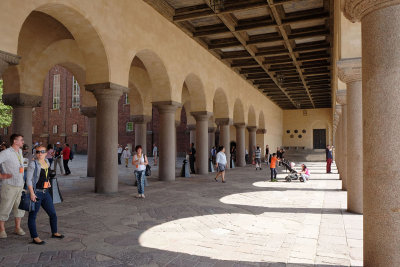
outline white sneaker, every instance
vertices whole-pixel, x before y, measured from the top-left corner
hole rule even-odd
[[[19,229],[15,231],[15,234],[20,236],[24,236],[26,234],[22,228],[19,228]]]
[[[3,239],[7,238],[7,235],[5,231],[1,231],[0,234],[0,238]]]
[[[134,197],[138,198],[141,198],[141,194],[139,194]]]
[[[140,195],[142,196],[140,197],[145,198],[145,195],[143,194]]]

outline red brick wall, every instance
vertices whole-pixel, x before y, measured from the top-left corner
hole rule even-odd
[[[73,76],[68,70],[60,66],[54,66],[49,72],[44,81],[42,106],[33,109],[32,116],[33,135],[32,138],[33,142],[41,142],[44,144],[54,144],[57,142],[68,143],[72,149],[76,147],[76,153],[87,153],[88,118],[80,114],[79,108],[72,108],[72,90]],[[126,125],[130,120],[130,104],[125,104],[125,94],[119,99],[118,116],[118,142],[123,146],[130,144],[134,147],[135,133],[126,131]],[[157,108],[152,108],[152,121],[148,123],[147,127],[148,131],[147,136],[147,150],[150,156],[152,150],[152,146],[155,142],[158,147],[159,129],[159,114]],[[186,129],[186,114],[184,109],[182,109],[181,118],[181,123],[177,128],[177,149],[178,155],[183,155],[189,149],[189,134]],[[60,73],[60,109],[53,111],[53,76]],[[4,129],[0,129],[0,139],[9,143],[9,137],[12,133],[12,127],[8,127],[8,134],[4,136]],[[73,124],[77,124],[78,132],[74,134],[72,130]],[[53,126],[58,124],[58,132],[53,135]],[[81,92],[85,89],[81,86]]]

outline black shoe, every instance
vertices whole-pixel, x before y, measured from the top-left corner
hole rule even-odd
[[[51,238],[63,239],[65,236],[63,235],[57,236],[53,234],[52,234]]]
[[[215,181],[218,182],[217,178],[214,178]]]
[[[226,183],[226,181],[222,181],[222,183]]]
[[[46,242],[42,240],[41,242],[38,242],[33,239],[31,243],[38,245],[44,245]]]

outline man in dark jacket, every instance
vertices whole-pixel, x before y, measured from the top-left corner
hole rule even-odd
[[[194,143],[192,143],[191,146],[189,153],[189,158],[191,173],[194,174],[195,172],[195,166],[194,168],[195,158],[196,150],[194,146]]]

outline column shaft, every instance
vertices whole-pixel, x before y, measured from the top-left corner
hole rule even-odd
[[[95,177],[96,175],[96,117],[89,117],[88,120],[89,123],[88,128],[88,149],[87,168],[87,176],[90,177]]]
[[[142,146],[143,151],[144,155],[147,155],[147,123],[145,122],[136,122],[135,125],[135,146],[140,145]]]
[[[398,165],[400,154],[400,141],[399,137],[400,125],[400,111],[399,107],[400,99],[400,65],[399,54],[400,48],[399,44],[400,36],[400,4],[373,11],[362,19],[362,54],[363,76],[362,101],[363,111],[364,185],[363,189],[364,195],[363,211],[364,217],[364,266],[400,266],[400,169]],[[385,1],[389,3],[397,3],[394,1]]]
[[[347,166],[349,167],[347,170],[347,200],[347,204],[349,212],[362,213],[363,203],[363,158],[362,125],[362,85],[361,81],[347,83],[347,97],[348,101],[347,110],[347,156]]]
[[[225,147],[225,152],[227,160],[227,167],[230,168],[230,159],[231,155],[230,150],[230,125],[228,124],[220,124],[220,140],[219,144]]]
[[[245,157],[245,124],[235,124],[236,130],[236,146],[237,144],[236,151],[236,163],[238,167],[242,167],[246,166]]]
[[[160,116],[160,125],[159,146],[159,179],[163,181],[175,181],[176,152],[176,137],[175,114],[178,105],[168,104],[163,104],[157,105],[156,103]]]
[[[255,152],[256,140],[256,127],[247,127],[249,135],[249,160],[252,161],[252,158]]]
[[[24,143],[28,145],[30,149],[28,150],[29,152],[29,158],[31,158],[32,132],[32,107],[30,106],[17,106],[13,107],[12,115],[12,119],[13,133],[15,133],[20,134],[24,136]]]
[[[208,174],[208,144],[209,144],[208,137],[208,122],[210,115],[206,112],[195,112],[191,114],[195,117],[196,121],[196,172],[199,174]]]
[[[95,192],[100,193],[114,193],[118,192],[118,168],[117,153],[110,153],[110,150],[114,151],[114,149],[118,144],[118,103],[119,99],[122,94],[122,90],[112,89],[96,89],[94,92],[97,102],[96,131],[96,169]]]
[[[341,138],[342,142],[341,149],[341,169],[340,175],[342,182],[342,190],[347,191],[347,176],[348,178],[347,171],[347,105],[343,105],[342,108],[342,129]]]

